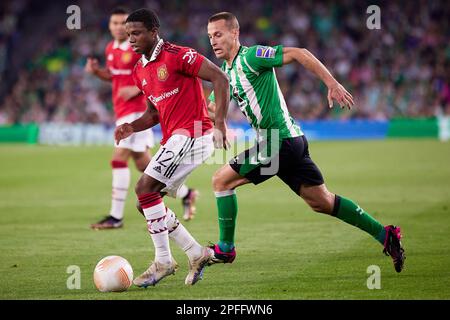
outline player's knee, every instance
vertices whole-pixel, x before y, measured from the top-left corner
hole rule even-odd
[[[155,192],[159,192],[166,186],[157,180],[145,174],[143,174],[137,183],[135,187],[135,191],[137,195],[141,195],[143,194]]]
[[[142,156],[143,155],[137,155],[133,154],[133,156],[136,168],[141,172],[144,172],[149,163],[151,159],[152,158],[146,155]]]
[[[137,162],[136,161],[136,166],[137,170],[138,170],[143,173],[145,170],[148,164],[149,163]]]
[[[152,184],[147,181],[142,177],[141,177],[137,183],[135,187],[135,192],[137,195],[141,195],[146,193],[155,192],[159,191],[160,190],[155,190],[155,188],[153,188]]]
[[[221,177],[221,175],[219,171],[218,171],[213,175],[212,180],[213,189],[216,193],[217,192],[228,190],[227,187],[226,183],[224,181]]]
[[[136,195],[139,195],[145,193],[144,190],[144,186],[142,181],[141,180],[143,179],[138,180],[138,181],[135,186],[135,191]]]

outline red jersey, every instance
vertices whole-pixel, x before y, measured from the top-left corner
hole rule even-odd
[[[160,39],[149,61],[143,55],[136,65],[133,72],[135,83],[158,111],[163,137],[161,144],[165,143],[174,133],[185,134],[191,137],[202,135],[213,127],[212,121],[209,117],[201,80],[197,76],[204,57],[191,48],[173,45]],[[194,123],[196,132],[194,133]]]
[[[127,101],[126,101],[118,95],[119,89],[124,86],[134,86],[132,74],[133,69],[136,63],[140,59],[140,55],[136,54],[131,48],[127,40],[119,45],[118,41],[111,41],[107,46],[105,50],[106,61],[106,65],[112,76],[112,97],[115,115],[116,119],[120,118],[129,114],[139,112],[143,112],[147,109],[145,98],[143,95],[138,95]]]

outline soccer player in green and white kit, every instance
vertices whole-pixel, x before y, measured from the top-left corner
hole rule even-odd
[[[238,155],[213,175],[213,186],[217,201],[220,235],[219,242],[211,247],[215,253],[210,263],[230,263],[235,259],[234,236],[238,208],[235,188],[248,183],[258,184],[276,175],[309,205],[314,211],[331,215],[368,233],[384,246],[384,253],[392,257],[396,271],[400,272],[404,266],[405,255],[400,240],[400,228],[392,225],[384,226],[352,200],[335,194],[327,190],[321,172],[310,157],[306,138],[299,127],[289,114],[284,98],[277,81],[274,69],[293,62],[298,62],[319,77],[328,86],[328,101],[331,109],[334,99],[343,107],[351,108],[353,104],[353,97],[342,85],[337,82],[323,64],[306,49],[284,47],[280,45],[271,47],[257,45],[249,47],[241,46],[239,39],[239,25],[235,16],[227,12],[221,12],[210,17],[208,24],[208,35],[216,57],[223,60],[222,70],[228,74],[230,81],[230,94],[257,133],[257,142],[255,146]],[[214,92],[210,97],[209,111],[214,111]]]

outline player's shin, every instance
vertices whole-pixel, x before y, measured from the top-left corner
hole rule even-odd
[[[163,264],[168,264],[172,262],[169,242],[168,229],[165,217],[166,217],[166,209],[159,192],[152,192],[149,193],[138,195],[138,198],[146,219],[149,232],[153,241],[155,248],[155,260]]]
[[[114,160],[111,161],[112,171],[112,196],[110,214],[113,217],[119,220],[123,219],[125,202],[130,182],[130,171],[126,162]]]
[[[371,235],[383,245],[385,238],[385,231],[384,226],[380,223],[353,201],[344,197],[336,195],[335,200],[333,215],[342,220],[360,229],[365,231]]]
[[[220,249],[224,252],[231,252],[234,247],[234,240],[236,221],[238,209],[237,203],[237,199],[236,195],[235,190],[229,190],[225,191],[215,192],[216,199],[218,211],[218,217],[220,236],[218,244]]]
[[[179,248],[180,247],[186,254],[190,260],[194,260],[198,258],[202,255],[202,247],[194,238],[189,232],[179,221],[175,214],[171,209],[166,207],[167,212],[166,215],[166,222],[168,229],[169,234],[169,238],[173,240]]]

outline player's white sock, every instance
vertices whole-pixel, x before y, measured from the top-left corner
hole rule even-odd
[[[171,253],[169,243],[168,229],[165,217],[166,217],[166,208],[158,191],[137,196],[147,221],[148,230],[154,243],[155,251],[155,261],[165,264],[171,263]]]
[[[130,182],[130,171],[126,162],[118,161],[114,160],[111,161],[112,171],[112,199],[111,204],[110,215],[115,218],[120,220],[123,219],[125,202]]]
[[[166,221],[169,233],[169,238],[171,239],[186,253],[190,260],[194,260],[198,258],[202,255],[202,247],[179,221],[174,212],[169,208],[167,208]]]
[[[177,194],[176,197],[180,199],[182,199],[187,196],[189,192],[189,188],[184,184],[177,190]]]

